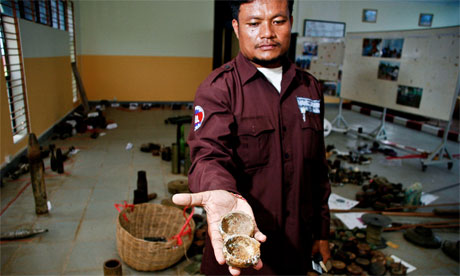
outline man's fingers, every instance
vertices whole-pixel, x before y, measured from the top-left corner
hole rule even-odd
[[[205,204],[206,192],[202,192],[200,193],[183,193],[175,194],[172,198],[172,200],[175,204],[179,205],[188,206],[202,206]]]
[[[255,270],[260,270],[263,266],[262,260],[259,260],[259,261],[254,267]]]
[[[211,243],[213,248],[216,259],[219,264],[225,264],[225,259],[223,253],[223,241],[219,231],[215,225],[214,224],[209,226],[209,231]]]
[[[265,242],[267,238],[265,235],[256,228],[255,231],[254,238],[260,242]]]
[[[240,275],[240,271],[241,272],[239,268],[234,268],[236,267],[229,266],[229,272],[234,276]]]

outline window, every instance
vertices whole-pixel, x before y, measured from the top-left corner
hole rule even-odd
[[[65,17],[66,19],[65,7],[65,3],[63,1],[59,0],[58,3],[58,10],[59,24],[59,28],[62,30],[66,30]]]
[[[25,137],[29,131],[26,92],[22,62],[22,56],[20,46],[20,39],[18,27],[18,18],[20,18],[38,23],[47,25],[51,27],[69,32],[70,52],[71,62],[75,62],[76,58],[75,43],[75,36],[73,12],[73,5],[71,1],[65,0],[0,0],[0,47],[3,67],[5,75],[0,77],[6,78],[6,84],[13,138],[15,143]],[[77,102],[77,87],[75,79],[72,73],[72,89],[73,101]]]
[[[34,3],[31,1],[20,1],[19,3],[21,8],[21,4],[22,6],[23,14],[22,18],[27,19],[25,20],[35,21],[35,12]]]
[[[27,116],[28,116],[25,93],[22,63],[22,58],[20,49],[19,36],[17,30],[17,18],[3,13],[5,9],[2,1],[2,9],[0,29],[0,46],[4,73],[4,77],[6,80],[6,85],[9,107],[11,124],[14,144],[16,143],[26,136],[29,131]],[[16,7],[12,6],[12,13],[13,15]]]
[[[345,23],[341,22],[326,21],[316,20],[312,20],[306,19],[304,22],[304,36],[309,37],[326,37],[337,38],[345,36]]]
[[[16,13],[16,17],[47,25],[56,29],[67,30],[67,22],[69,18],[68,9],[73,10],[72,2],[68,0],[0,0],[1,6],[1,13],[9,16],[13,16],[13,6]],[[73,23],[73,18],[71,18],[71,19]]]
[[[35,1],[35,5],[38,6],[37,11],[38,11],[37,14],[38,21],[36,22],[41,23],[47,25],[49,24],[49,19],[48,15],[47,2],[44,0],[38,0],[36,3]]]
[[[54,0],[52,0],[48,3],[50,3],[51,17],[51,25],[54,29],[55,28],[59,29],[58,14],[57,2]]]
[[[73,3],[69,2],[67,6],[67,29],[69,33],[69,40],[71,63],[76,62],[76,58],[75,39],[74,23],[73,10]],[[78,100],[77,93],[77,86],[74,74],[72,74],[72,88],[73,102],[75,102]]]

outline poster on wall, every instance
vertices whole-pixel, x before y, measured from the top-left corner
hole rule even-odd
[[[345,50],[344,42],[344,38],[333,38],[311,37],[299,37],[296,42],[296,51],[295,62],[298,67],[307,71],[315,76],[318,80],[333,81],[338,81],[338,76],[341,65],[343,61],[343,54]]]
[[[302,55],[297,57],[295,62],[298,67],[304,69],[309,70],[312,62],[312,57],[310,56],[306,56]]]
[[[337,86],[337,82],[329,81],[324,81],[320,80],[320,86],[322,91],[324,95],[335,96],[340,96],[338,95]]]
[[[380,61],[378,73],[378,78],[380,79],[393,81],[397,81],[399,72],[400,64],[400,62],[382,61]]]
[[[368,38],[364,38],[363,43],[362,56],[380,57],[389,58],[401,58],[404,39],[384,39],[376,38],[372,39]]]
[[[302,55],[307,56],[317,56],[318,52],[318,44],[309,42],[304,42],[303,47]]]
[[[401,58],[402,51],[404,40],[405,39],[385,39],[382,44],[382,50],[381,57],[392,58]]]
[[[460,39],[459,41],[460,25],[455,27],[394,31],[347,33],[342,80],[337,89],[340,89],[340,96],[348,100],[384,107],[397,111],[439,120],[448,121],[452,119],[452,106],[458,96],[457,84],[460,72],[459,59]],[[363,45],[368,46],[371,50],[374,43],[375,49],[383,51],[386,45],[401,58],[373,57],[369,50],[364,52],[367,56],[363,55]],[[319,45],[318,57],[322,56],[322,45]],[[317,64],[312,63],[313,70]]]
[[[381,53],[381,45],[382,39],[373,39],[365,38],[364,40],[363,38],[363,43],[362,56],[370,56],[379,57]]]
[[[421,88],[413,87],[409,86],[399,85],[398,88],[397,99],[396,103],[402,105],[418,108],[419,108],[421,100],[423,89]]]
[[[318,53],[318,44],[313,42],[303,42],[301,55],[297,56],[296,59],[296,65],[301,68],[304,69],[309,70],[312,62],[313,57],[317,57]]]

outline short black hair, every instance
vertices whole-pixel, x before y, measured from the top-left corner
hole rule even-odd
[[[234,19],[238,20],[239,10],[241,5],[246,3],[250,3],[254,1],[255,0],[229,0],[229,2],[232,14],[232,19]],[[292,15],[294,0],[287,0],[288,4],[288,7],[289,11],[291,17]]]

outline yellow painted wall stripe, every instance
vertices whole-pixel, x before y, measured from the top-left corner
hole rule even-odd
[[[196,90],[200,84],[212,70],[212,58],[190,57],[168,57],[146,56],[116,56],[84,55],[80,57],[81,59],[81,73],[85,89],[89,100],[112,100],[115,98],[119,101],[157,101],[162,102],[193,101]]]
[[[25,70],[25,75],[27,83],[27,92],[32,131],[38,136],[44,132],[50,127],[61,119],[75,107],[72,101],[72,87],[70,57],[49,57],[47,58],[24,58]]]

